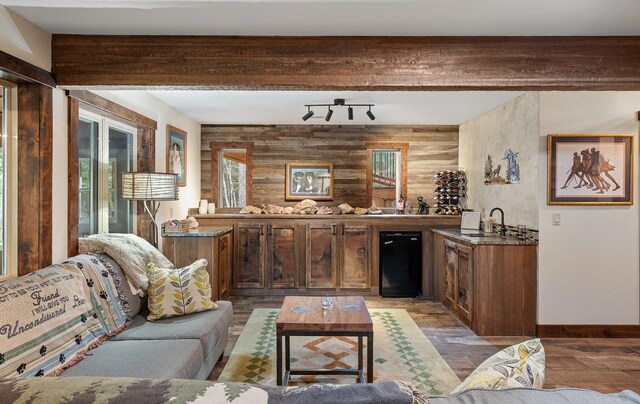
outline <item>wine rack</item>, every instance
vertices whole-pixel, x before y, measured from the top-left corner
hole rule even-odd
[[[464,202],[466,195],[466,188],[467,180],[465,172],[460,169],[455,171],[440,171],[435,174],[436,179],[435,198],[434,213],[441,215],[460,215],[464,209]]]

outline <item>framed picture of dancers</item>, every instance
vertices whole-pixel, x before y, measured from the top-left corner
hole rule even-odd
[[[548,134],[548,205],[633,205],[633,134]]]
[[[320,201],[333,201],[333,163],[319,163],[291,162],[286,164],[285,171],[285,200],[290,201],[309,199]]]

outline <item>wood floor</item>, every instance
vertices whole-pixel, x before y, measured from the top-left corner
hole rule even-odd
[[[605,393],[616,392],[627,389],[640,393],[640,339],[592,339],[542,339],[546,354],[546,369],[545,388],[570,387],[587,388]],[[430,301],[406,298],[397,298],[365,297],[368,308],[403,308],[407,310],[416,323],[461,380],[465,378],[486,359],[503,348],[528,339],[524,337],[479,337],[453,316],[441,304]],[[280,308],[284,297],[268,296],[263,297],[231,297],[234,307],[234,317],[223,361],[218,363],[208,378],[215,381],[223,368],[245,324],[254,308]]]

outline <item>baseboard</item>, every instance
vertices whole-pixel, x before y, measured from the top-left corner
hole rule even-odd
[[[557,325],[537,324],[537,336],[543,338],[640,338],[640,325],[597,325],[587,324],[565,325]]]

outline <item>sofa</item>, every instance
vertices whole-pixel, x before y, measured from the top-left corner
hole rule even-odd
[[[171,379],[206,379],[218,360],[222,358],[228,339],[228,331],[233,315],[232,304],[227,301],[217,301],[217,309],[152,321],[146,319],[147,309],[146,300],[133,294],[118,263],[106,254],[73,256],[64,262],[0,284],[3,306],[2,322],[8,325],[3,327],[0,348],[0,366],[7,378],[46,375],[67,378],[83,376]],[[64,331],[70,325],[52,326],[56,314],[64,315],[86,300],[90,300],[94,311],[85,312],[80,321],[74,319],[73,324],[77,329],[72,332],[78,345],[82,350],[80,354],[70,351],[77,346],[72,340],[69,346],[55,348],[57,343],[70,333]],[[104,311],[116,305],[103,291],[110,291],[107,284],[97,297],[98,284],[105,285],[104,279],[113,279],[111,294],[118,297],[119,324],[95,336],[108,317]],[[42,307],[42,314],[36,313],[35,322],[17,314],[23,306],[31,306],[30,290],[36,290],[32,295]],[[38,332],[29,334],[31,339],[11,351],[10,342],[18,340],[7,332],[18,334],[24,323],[24,334],[37,327]],[[39,355],[36,350],[31,357],[15,359],[24,349],[38,349],[42,345]],[[68,275],[79,268],[85,271],[93,265],[97,271],[93,276],[82,274]],[[57,352],[61,352],[59,358],[64,364],[54,371],[47,371],[47,366],[58,359]],[[33,355],[46,361],[30,369],[29,364],[37,361]],[[44,342],[39,341],[43,336],[57,332],[56,336]],[[45,355],[57,348],[56,357],[46,360]],[[11,299],[23,299],[10,308]],[[45,294],[45,289],[38,290],[35,284],[50,288]],[[84,288],[85,293],[71,288],[77,286]],[[91,332],[86,329],[93,321],[95,325]],[[40,367],[44,368],[37,374],[32,373]],[[14,285],[21,282],[22,291]]]

